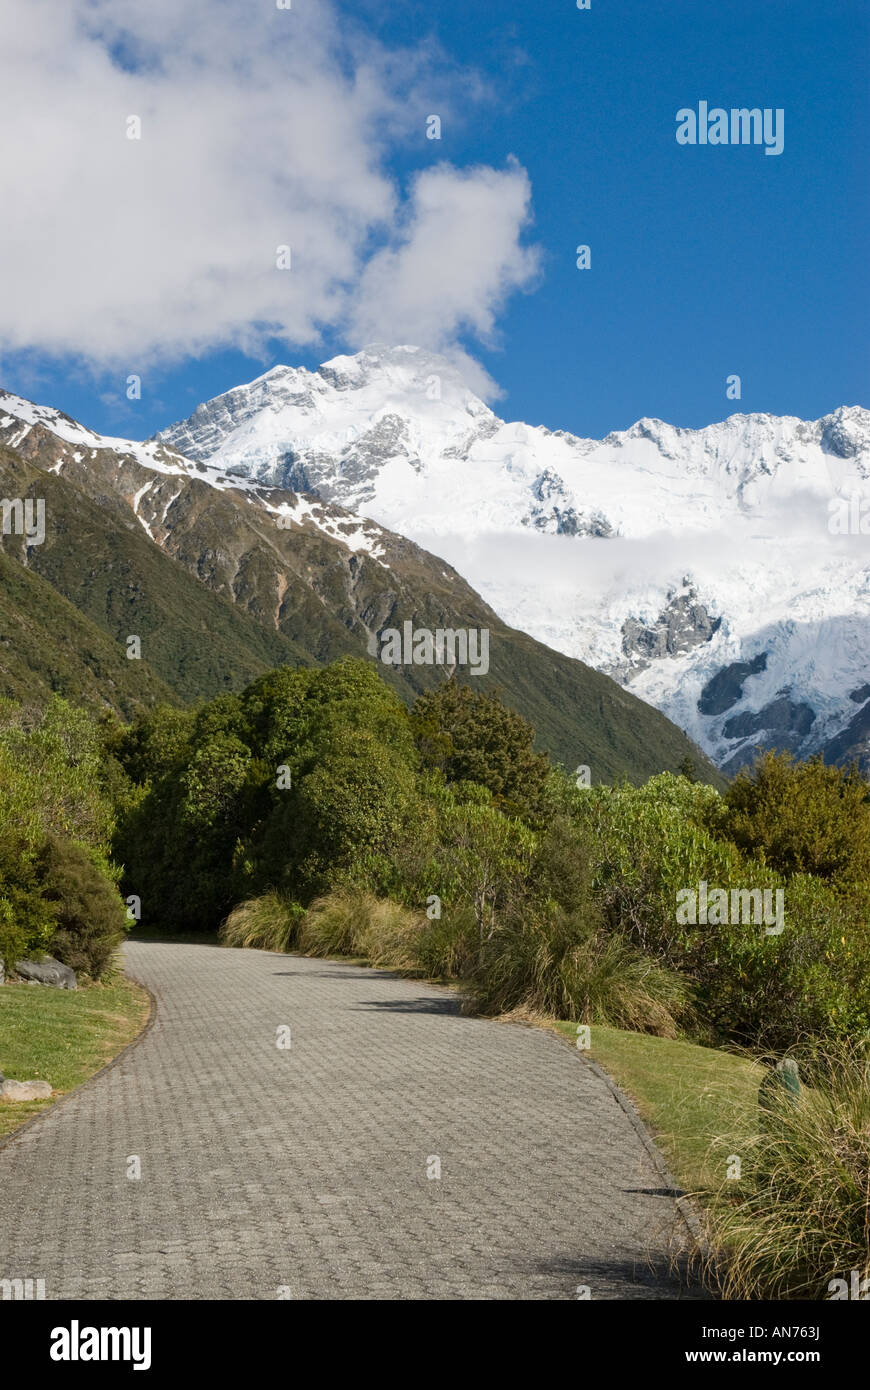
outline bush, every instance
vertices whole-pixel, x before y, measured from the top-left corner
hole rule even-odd
[[[510,814],[534,817],[540,809],[544,788],[550,769],[548,756],[534,752],[535,731],[523,717],[507,707],[494,695],[460,685],[453,679],[418,697],[412,710],[412,724],[425,767],[441,771],[448,782],[472,781],[486,787],[492,794],[496,805]]]
[[[790,754],[768,752],[749,770],[743,769],[722,798],[717,827],[743,851],[763,856],[765,862],[784,875],[810,874],[823,879],[866,885],[870,878],[870,788],[857,771],[824,765],[821,755],[805,763],[795,763]]]
[[[51,837],[39,854],[37,864],[43,898],[51,909],[56,923],[50,946],[50,953],[77,972],[85,972],[95,980],[101,977],[125,935],[126,914],[117,890],[96,865],[84,848],[70,841]]]
[[[231,947],[253,948],[283,953],[291,950],[297,945],[300,926],[305,914],[300,905],[273,891],[242,903],[233,910],[222,924],[219,935],[224,944]]]
[[[785,926],[781,935],[767,935],[759,927],[736,924],[694,929],[705,944],[694,953],[693,971],[704,1005],[705,1017],[718,1034],[753,1046],[784,1051],[808,1036],[845,1040],[870,1031],[870,929],[859,907],[820,880],[803,874],[784,884]]]
[[[367,908],[375,900],[368,894],[337,891],[315,900],[308,909],[300,931],[299,947],[302,953],[317,956],[362,956],[362,930]]]
[[[425,921],[414,942],[414,957],[420,973],[429,978],[455,980],[465,980],[470,977],[479,955],[480,947],[479,927],[472,907],[468,904],[459,903],[442,910],[441,917]]]
[[[720,837],[726,817],[716,791],[664,773],[640,788],[626,787],[589,789],[575,805],[576,855],[588,855],[591,887],[611,931],[622,934],[631,946],[691,980],[696,991],[701,1038],[710,1042],[724,1038],[767,1048],[787,1048],[807,1033],[830,1038],[851,1036],[870,1027],[870,936],[863,892],[805,874],[786,878],[763,859],[745,859],[736,845]],[[701,881],[726,891],[764,889],[784,891],[785,929],[780,935],[767,935],[763,926],[741,922],[682,924],[676,918],[677,893],[684,889],[697,890]],[[549,852],[556,865],[554,882],[568,882],[570,841]]]
[[[767,1122],[750,1141],[741,1143],[743,1179],[726,1183],[713,1206],[713,1235],[716,1252],[711,1266],[726,1299],[830,1298],[832,1280],[843,1279],[848,1287],[852,1270],[861,1281],[870,1277],[870,1222],[867,1215],[870,1186],[870,1061],[865,1050],[831,1053],[821,1066],[816,1062],[810,1087],[803,1086],[797,1104],[782,1091],[768,1112]]]
[[[8,829],[0,830],[0,958],[7,972],[12,973],[17,960],[43,955],[49,949],[55,929],[55,917],[51,907],[44,899],[33,855],[26,844]]]
[[[417,790],[415,772],[393,749],[377,740],[371,733],[336,732],[330,747],[280,805],[264,840],[264,858],[274,874],[282,866],[287,888],[303,897],[330,889],[338,878],[352,877],[373,890],[385,890],[390,884],[393,860],[401,845],[425,834],[430,815]]]

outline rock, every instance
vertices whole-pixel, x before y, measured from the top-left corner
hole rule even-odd
[[[750,660],[734,662],[720,669],[705,685],[697,702],[697,707],[700,713],[709,716],[717,715],[725,712],[739,702],[743,695],[743,684],[747,678],[767,669],[768,652],[762,652]]]
[[[16,961],[15,970],[18,975],[27,980],[55,987],[74,990],[78,987],[75,972],[69,967],[49,956],[40,961]]]
[[[9,1079],[2,1082],[0,1086],[0,1098],[16,1102],[36,1100],[50,1097],[52,1093],[52,1086],[46,1081],[40,1080],[18,1081]]]

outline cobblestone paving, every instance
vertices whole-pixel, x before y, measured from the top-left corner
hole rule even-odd
[[[110,1071],[52,1110],[0,1151],[0,1278],[44,1278],[47,1298],[298,1299],[574,1299],[585,1284],[594,1298],[673,1298],[687,1296],[668,1267],[667,1254],[686,1240],[681,1220],[629,1118],[575,1051],[541,1030],[461,1017],[447,991],[349,965],[202,945],[127,943],[126,965],[158,998],[157,1019],[148,1035]],[[290,1027],[290,1049],[277,1047],[279,1028]],[[141,1178],[128,1178],[128,1159],[141,1161]],[[440,1159],[440,1180],[426,1175]]]

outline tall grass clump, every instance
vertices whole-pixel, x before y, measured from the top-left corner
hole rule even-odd
[[[420,966],[416,947],[425,921],[409,909],[388,899],[380,899],[370,893],[341,889],[315,900],[306,914],[300,934],[300,948],[304,953],[317,956],[343,955],[365,957],[373,966],[418,974]]]
[[[241,903],[227,917],[220,930],[220,938],[226,946],[261,949],[284,953],[293,950],[298,942],[299,931],[304,912],[300,905],[275,892],[271,891]]]
[[[675,1038],[679,1032],[679,1022],[692,1008],[689,982],[635,949],[621,934],[603,931],[591,911],[559,909],[541,917],[503,923],[483,944],[472,974],[476,1004],[481,1013],[496,1014],[519,1010]]]
[[[851,1289],[853,1270],[859,1282],[870,1278],[870,1055],[866,1047],[829,1053],[814,1063],[797,1099],[777,1090],[768,1110],[761,1112],[757,1132],[741,1145],[742,1180],[724,1184],[711,1203],[714,1254],[710,1266],[725,1299],[828,1299],[843,1291],[838,1279]]]

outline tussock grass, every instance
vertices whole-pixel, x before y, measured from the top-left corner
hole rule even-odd
[[[475,996],[480,1012],[500,1015],[520,1008],[555,1018],[567,1018],[671,1038],[678,1036],[680,1022],[691,1010],[691,989],[685,979],[638,952],[618,933],[601,931],[581,914],[557,912],[541,922],[524,922],[499,927],[483,945],[473,977]]]
[[[741,1150],[742,1176],[740,1182],[725,1182],[710,1204],[714,1252],[708,1272],[717,1280],[724,1299],[830,1298],[829,1283],[838,1277],[849,1283],[851,1270],[862,1280],[870,1277],[870,1054],[865,1048],[833,1052],[813,1061],[809,1086],[803,1086],[796,1101],[783,1093],[776,1094],[768,1111],[759,1111],[756,1130],[744,1143]]]
[[[405,907],[386,899],[379,899],[369,893],[342,890],[317,899],[308,910],[300,932],[299,945],[303,953],[318,956],[345,955],[366,957],[374,966],[415,973],[420,969],[417,945],[425,920]]]
[[[227,946],[261,949],[287,953],[297,945],[300,925],[304,915],[303,908],[273,891],[242,903],[232,911],[221,926],[219,938]]]

